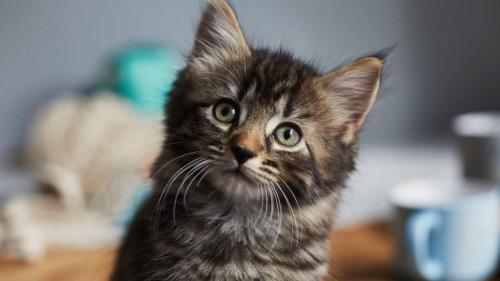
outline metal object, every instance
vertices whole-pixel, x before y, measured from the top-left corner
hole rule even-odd
[[[462,162],[462,168],[463,174],[466,178],[475,179],[492,180],[500,182],[500,112],[479,112],[477,113],[469,113],[460,115],[454,119],[453,126],[454,131],[458,139],[458,146],[460,155]]]

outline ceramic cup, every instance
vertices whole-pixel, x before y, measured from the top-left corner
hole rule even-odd
[[[500,183],[500,112],[480,112],[476,113],[469,113],[460,115],[453,120],[453,128],[455,133],[458,137],[458,142],[459,152],[461,157],[464,176],[471,179],[494,180]]]
[[[390,199],[394,207],[394,231],[397,249],[395,259],[395,268],[398,274],[406,280],[410,279],[427,280],[484,280],[493,274],[498,261],[500,229],[499,216],[499,197],[496,184],[481,182],[475,182],[458,179],[436,179],[434,180],[418,180],[399,185],[392,190]]]

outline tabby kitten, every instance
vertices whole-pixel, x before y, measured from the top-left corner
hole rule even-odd
[[[162,152],[156,163],[153,176],[155,191],[137,215],[121,248],[112,280],[117,281],[192,281],[224,281],[253,280],[268,281],[319,280],[326,275],[329,244],[328,237],[338,202],[338,195],[354,165],[359,131],[377,95],[384,60],[376,56],[363,58],[323,75],[283,51],[272,51],[249,48],[232,8],[223,0],[210,0],[204,12],[187,66],[180,74],[170,95],[166,123],[166,138]]]

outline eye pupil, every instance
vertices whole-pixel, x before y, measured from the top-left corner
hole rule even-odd
[[[292,137],[293,131],[292,129],[288,129],[287,130],[286,129],[284,133],[284,137],[287,141],[288,140]]]
[[[225,106],[223,107],[221,112],[222,116],[227,116],[229,115],[231,110],[228,106]]]

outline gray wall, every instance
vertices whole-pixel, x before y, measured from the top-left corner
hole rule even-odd
[[[399,43],[391,61],[385,86],[386,90],[370,120],[370,125],[365,134],[367,141],[404,141],[446,132],[449,120],[455,113],[471,110],[500,109],[500,1],[463,1],[341,0],[254,0],[250,1],[232,0],[250,40],[259,46],[285,46],[295,50],[302,58],[315,59],[325,70],[350,57]],[[95,78],[102,66],[102,61],[115,50],[130,42],[153,41],[169,43],[184,53],[188,52],[202,4],[200,0],[54,0],[34,1],[0,0],[0,154],[20,143],[24,131],[37,105],[52,96],[84,86]]]

